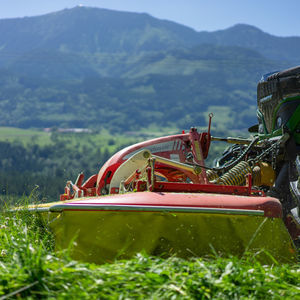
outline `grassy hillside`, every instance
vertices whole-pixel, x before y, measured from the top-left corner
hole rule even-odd
[[[256,122],[256,85],[262,74],[275,69],[276,64],[266,61],[260,56],[250,51],[236,49],[209,46],[190,50],[173,52],[142,58],[134,63],[131,68],[123,65],[124,78],[105,78],[98,76],[87,77],[83,79],[65,80],[44,79],[35,77],[22,76],[0,71],[0,126],[9,126],[25,128],[66,127],[86,127],[98,130],[104,128],[114,131],[122,132],[129,131],[138,131],[142,128],[147,128],[153,124],[159,127],[174,127],[185,129],[194,126],[202,126],[207,125],[205,119],[210,106],[227,107],[230,111],[230,120],[226,119],[227,129],[237,129],[246,128]],[[216,123],[225,121],[225,116],[218,119]],[[121,71],[122,65],[114,69]]]
[[[111,155],[120,149],[141,139],[144,135],[136,136],[112,135],[106,131],[87,133],[65,133],[55,132],[49,133],[38,130],[27,130],[15,128],[0,128],[0,205],[11,197],[17,198],[23,195],[29,195],[33,193],[33,197],[37,200],[52,201],[58,200],[60,195],[63,191],[67,180],[75,181],[76,177],[80,172],[84,172],[86,178],[98,172],[101,167]]]
[[[33,144],[40,146],[51,146],[55,144],[57,140],[60,140],[71,148],[74,147],[81,148],[85,145],[92,145],[96,148],[100,148],[106,146],[110,151],[114,151],[118,148],[125,144],[136,142],[148,134],[140,132],[135,135],[113,135],[106,130],[77,133],[68,132],[64,133],[59,131],[59,127],[50,132],[39,129],[24,129],[12,127],[0,127],[0,142],[7,142],[21,145],[29,148]]]
[[[198,32],[176,23],[157,19],[145,14],[130,13],[83,7],[78,7],[36,17],[0,20],[0,126],[27,128],[62,127],[86,127],[99,130],[104,128],[116,132],[137,131],[153,126],[185,129],[191,126],[204,126],[207,112],[216,107],[216,113],[224,111],[217,120],[219,128],[234,129],[246,128],[255,122],[256,86],[262,74],[292,66],[297,60],[300,47],[300,38],[285,39],[269,35],[251,26],[239,25],[229,29],[212,33]]]
[[[51,137],[50,133],[47,133],[41,130],[33,130],[27,129],[27,130],[19,128],[9,127],[0,127],[0,142],[19,143],[25,145],[31,144],[32,143],[36,143],[43,146],[43,145],[50,144],[51,142]]]

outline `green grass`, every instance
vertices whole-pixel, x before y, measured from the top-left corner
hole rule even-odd
[[[0,127],[0,141],[5,142],[5,141],[12,142],[16,142],[16,141],[25,145],[29,144],[30,143],[37,143],[42,146],[46,144],[50,144],[51,143],[50,134],[41,130],[35,130],[25,129],[10,127]]]
[[[80,151],[85,145],[101,148],[104,144],[110,152],[115,150],[119,147],[126,144],[135,143],[141,139],[142,134],[130,135],[122,134],[112,134],[108,131],[103,129],[102,131],[90,133],[61,133],[55,132],[51,133],[36,129],[23,129],[11,127],[0,127],[0,141],[13,143],[14,142],[22,144],[25,146],[28,146],[34,144],[41,146],[49,145],[53,144],[58,140],[66,144],[70,147],[79,147]]]
[[[52,145],[58,140],[66,144],[70,147],[79,147],[81,151],[84,146],[91,146],[101,148],[104,146],[111,152],[124,145],[133,144],[137,142],[159,137],[178,134],[182,133],[183,130],[188,133],[190,128],[184,129],[180,130],[174,127],[168,127],[162,128],[152,125],[139,131],[128,132],[121,134],[113,134],[103,128],[100,132],[86,133],[60,133],[56,132],[52,133],[43,131],[38,129],[25,129],[10,127],[0,127],[0,142],[4,142],[6,141],[11,143],[16,142],[27,146],[35,144],[39,146]],[[227,130],[226,134],[218,127],[213,127],[211,134],[226,137],[227,134],[236,135],[236,131],[234,134]],[[240,131],[238,135],[248,136],[247,131]],[[199,127],[200,132],[207,130],[207,127]],[[219,148],[220,143],[214,143],[213,146]],[[228,144],[222,143],[221,149],[229,145]]]
[[[240,259],[234,257],[225,259],[218,257],[208,259],[200,258],[185,260],[174,257],[166,259],[139,254],[131,260],[117,261],[111,264],[97,265],[74,261],[68,256],[68,251],[58,253],[54,252],[53,238],[50,232],[42,226],[38,218],[28,213],[4,214],[3,210],[0,219],[0,299],[14,298],[18,297],[32,299],[42,298],[57,299],[177,299],[300,299],[300,264],[289,265],[283,264],[263,265],[251,257]]]
[[[54,144],[56,139],[68,143],[69,146],[76,146],[80,145],[81,149],[85,145],[90,144],[97,147],[108,146],[108,150],[111,151],[126,144],[130,144],[149,139],[169,135],[182,133],[179,130],[173,127],[167,127],[162,129],[157,126],[152,125],[147,128],[143,128],[139,131],[133,131],[120,134],[116,133],[112,133],[105,129],[99,131],[88,133],[72,133],[46,132],[40,129],[24,129],[12,127],[0,127],[0,142],[9,142],[11,143],[16,142],[24,145],[25,146],[35,144],[39,146],[42,146]]]

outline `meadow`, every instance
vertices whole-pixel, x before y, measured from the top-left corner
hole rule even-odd
[[[59,129],[54,129],[48,132],[42,129],[25,129],[13,127],[0,127],[0,142],[18,143],[28,147],[33,144],[40,146],[53,145],[58,138],[63,139],[70,147],[75,146],[82,148],[86,144],[91,144],[99,148],[105,145],[109,151],[114,151],[118,147],[125,144],[136,141],[136,137],[133,137],[121,135],[112,135],[109,131],[105,130],[99,131],[92,131],[88,133],[62,133],[57,130]]]
[[[19,196],[26,195],[30,195],[34,189],[35,194],[39,194],[40,199],[44,198],[48,201],[53,201],[57,200],[64,187],[67,180],[75,180],[77,176],[80,172],[84,172],[87,177],[98,172],[100,168],[109,157],[114,153],[127,145],[137,142],[141,137],[130,135],[112,135],[107,130],[78,133],[66,132],[61,132],[57,129],[51,132],[35,129],[24,129],[8,127],[0,127],[0,182],[1,188],[0,195],[9,197],[16,196],[17,200]]]

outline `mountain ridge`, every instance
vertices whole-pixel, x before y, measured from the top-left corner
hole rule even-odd
[[[237,24],[226,29],[211,32],[205,31],[198,31],[172,21],[157,19],[148,14],[117,11],[105,9],[85,7],[76,7],[39,16],[0,20],[0,52],[11,51],[17,55],[21,52],[31,51],[35,49],[54,49],[64,52],[84,52],[93,53],[98,52],[102,53],[106,52],[111,53],[121,52],[138,53],[145,51],[159,51],[177,48],[184,48],[204,44],[211,44],[225,46],[236,46],[253,49],[269,59],[295,61],[300,59],[300,37],[277,37],[265,32],[254,26],[245,24]]]
[[[0,126],[15,126],[23,128],[60,127],[75,127],[106,128],[117,132],[147,128],[154,124],[159,127],[169,126],[185,128],[192,125],[206,125],[208,112],[214,112],[219,123],[219,128],[245,128],[256,121],[255,109],[256,105],[255,95],[257,82],[264,73],[293,66],[298,60],[300,53],[294,56],[290,53],[300,50],[300,38],[291,39],[296,43],[294,48],[283,53],[285,38],[277,38],[249,25],[237,25],[225,30],[213,32],[198,32],[170,21],[156,19],[149,15],[79,7],[41,16],[18,19],[0,20]]]

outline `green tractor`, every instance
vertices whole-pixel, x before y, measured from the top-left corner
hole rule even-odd
[[[269,143],[273,141],[279,141],[276,151],[273,152],[273,166],[276,172],[276,180],[274,186],[268,191],[269,195],[276,197],[282,202],[286,222],[294,222],[299,231],[300,221],[299,217],[300,201],[299,185],[300,163],[299,157],[300,153],[300,66],[299,66],[282,71],[266,74],[262,78],[257,87],[257,115],[259,124],[255,127],[252,127],[249,131],[257,130],[257,135],[262,143]]]
[[[225,172],[237,165],[242,160],[247,162],[252,172],[254,180],[257,173],[254,171],[258,169],[257,178],[260,178],[258,185],[266,194],[279,199],[282,204],[283,210],[283,216],[287,227],[293,228],[291,234],[296,244],[300,246],[300,193],[299,191],[300,183],[300,86],[300,66],[282,71],[270,73],[263,76],[259,82],[257,88],[257,110],[258,124],[248,129],[253,134],[250,146],[237,144],[229,148],[224,152],[222,157],[216,160],[216,168],[213,169],[218,172]],[[268,172],[263,172],[262,165],[268,166]]]
[[[298,149],[300,143],[300,66],[279,72],[270,73],[263,76],[257,87],[257,116],[259,121],[258,130],[258,134],[261,139],[271,138],[277,136],[288,133],[295,143]],[[297,153],[300,150],[295,149]]]

